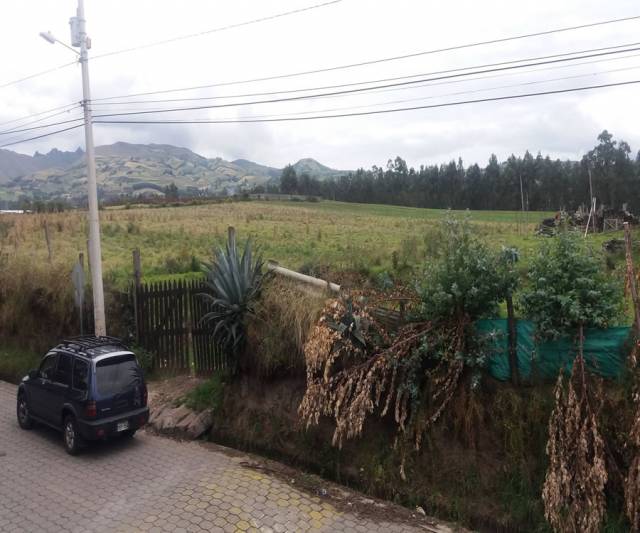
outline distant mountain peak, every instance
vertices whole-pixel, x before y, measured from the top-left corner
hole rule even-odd
[[[219,157],[206,158],[187,148],[166,144],[139,144],[120,141],[96,147],[98,184],[101,196],[110,196],[148,194],[162,194],[163,188],[172,183],[187,194],[206,194],[229,190],[238,190],[275,182],[281,175],[282,169],[256,163],[247,159],[227,161]],[[86,169],[82,149],[67,152],[54,148],[47,154],[36,153],[32,156],[0,149],[0,198],[17,198],[21,195],[41,195],[72,199],[85,193]],[[336,177],[347,172],[332,169],[311,158],[303,158],[293,165],[297,173],[320,179]]]

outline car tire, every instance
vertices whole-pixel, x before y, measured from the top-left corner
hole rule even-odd
[[[63,427],[63,438],[65,449],[69,455],[77,455],[84,446],[84,440],[79,432],[75,418],[70,415],[65,417]]]
[[[20,427],[25,430],[29,430],[33,428],[34,422],[30,415],[26,395],[23,391],[18,395],[17,404],[17,416],[18,422]]]

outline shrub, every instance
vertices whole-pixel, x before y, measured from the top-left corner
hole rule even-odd
[[[197,411],[203,411],[209,409],[215,410],[219,409],[222,404],[224,396],[224,390],[227,380],[227,376],[222,373],[215,373],[211,378],[196,387],[186,394],[183,400],[185,405],[190,409]]]
[[[422,303],[421,312],[426,319],[455,320],[473,320],[496,312],[499,302],[504,299],[508,283],[500,257],[491,252],[485,244],[472,233],[468,219],[461,220],[448,216],[443,222],[441,228],[442,240],[442,248],[437,259],[433,261],[428,261],[420,286]]]
[[[619,284],[604,271],[601,259],[587,246],[582,238],[573,232],[563,232],[543,243],[531,264],[528,275],[530,283],[521,297],[520,303],[525,315],[535,323],[538,336],[542,338],[555,338],[566,333],[575,333],[579,327],[606,327],[620,315],[623,300]]]
[[[531,284],[521,298],[523,309],[535,324],[538,337],[551,338],[578,331],[578,348],[569,380],[565,385],[561,369],[555,391],[555,406],[549,422],[549,439],[547,445],[549,463],[542,494],[545,506],[545,516],[555,531],[600,531],[605,512],[605,497],[604,488],[608,478],[605,455],[605,446],[598,420],[602,405],[601,384],[591,378],[585,368],[583,352],[584,327],[605,327],[620,313],[622,299],[614,281],[603,270],[601,262],[575,233],[562,232],[543,245],[531,265],[529,275]]]

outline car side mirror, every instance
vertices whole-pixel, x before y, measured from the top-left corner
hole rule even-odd
[[[28,373],[29,380],[30,379],[37,379],[39,376],[39,371],[37,370],[30,370]]]

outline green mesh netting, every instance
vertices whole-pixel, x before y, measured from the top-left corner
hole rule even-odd
[[[534,326],[532,322],[519,320],[517,324],[518,341],[517,346],[518,367],[521,378],[530,381],[546,381],[555,379],[561,367],[570,370],[577,346],[575,338],[567,337],[552,341],[541,342],[536,344],[534,340]],[[605,330],[595,329],[585,330],[584,356],[587,367],[596,374],[608,378],[617,378],[623,374],[625,366],[625,351],[630,332],[630,327],[612,327]],[[495,333],[491,342],[495,347],[488,363],[488,371],[496,379],[507,382],[510,378],[510,371],[508,357],[507,319],[480,320],[476,325],[479,333]]]

